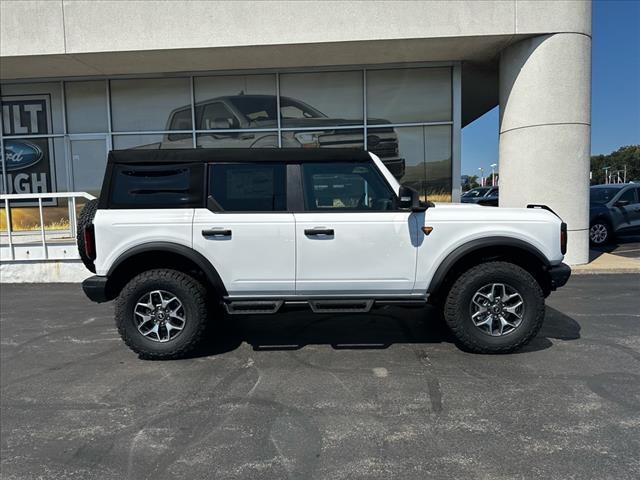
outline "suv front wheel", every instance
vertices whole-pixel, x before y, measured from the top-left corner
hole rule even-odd
[[[538,332],[542,325],[544,317],[544,295],[537,281],[526,270],[512,263],[495,261],[484,263],[471,268],[460,276],[452,286],[444,305],[444,315],[446,322],[460,345],[466,350],[478,353],[507,353],[518,349],[528,343]]]
[[[207,323],[207,311],[206,290],[203,285],[190,276],[176,270],[164,269],[157,269],[144,272],[136,276],[127,283],[116,300],[115,314],[118,330],[125,343],[142,358],[153,359],[171,359],[183,357],[197,347],[203,338]]]

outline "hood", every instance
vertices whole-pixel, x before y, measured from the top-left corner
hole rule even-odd
[[[350,119],[325,117],[323,118],[288,119],[290,120],[283,119],[282,124],[283,126],[288,128],[303,127],[316,127],[349,126],[353,125],[355,127],[362,125],[363,121],[362,119]],[[369,119],[367,123],[370,125],[386,125],[391,123],[387,120],[381,119]]]
[[[459,221],[463,220],[470,221],[480,221],[489,223],[493,221],[506,221],[521,222],[525,221],[538,222],[546,222],[551,221],[559,224],[561,221],[557,216],[548,210],[528,208],[514,208],[492,207],[484,206],[472,203],[435,203],[434,207],[428,209],[426,217],[436,220],[449,221]]]

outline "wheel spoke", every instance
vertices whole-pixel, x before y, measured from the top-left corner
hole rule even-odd
[[[511,333],[522,323],[524,312],[524,301],[520,293],[510,285],[496,282],[488,284],[477,290],[472,297],[470,304],[471,319],[474,325],[485,333],[492,336],[502,336]]]
[[[134,307],[134,319],[139,333],[153,341],[164,343],[171,340],[181,333],[185,326],[187,321],[184,309],[182,303],[178,297],[172,293],[164,290],[153,290],[142,295]]]
[[[168,333],[169,337],[171,337],[171,331],[180,331],[183,329],[183,325],[176,325],[170,322],[167,322],[165,325],[166,328]]]
[[[160,341],[159,330],[159,324],[155,323],[151,329],[150,329],[145,332],[140,332],[145,336],[149,336],[153,334],[159,342]]]
[[[505,293],[505,288],[503,284],[493,284],[492,283],[490,296],[492,301],[494,301],[497,299],[501,299],[504,297]]]

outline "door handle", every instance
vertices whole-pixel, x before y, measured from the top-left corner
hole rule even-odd
[[[321,235],[330,236],[334,236],[334,230],[332,229],[324,228],[320,228],[316,227],[318,228],[309,229],[305,229],[304,231],[305,235],[310,236],[317,236]]]
[[[202,235],[202,236],[206,238],[211,237],[231,237],[232,235],[232,230],[228,229],[205,229],[201,231]]]

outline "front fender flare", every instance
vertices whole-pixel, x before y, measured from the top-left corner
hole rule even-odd
[[[545,268],[549,268],[551,264],[544,254],[536,247],[522,240],[511,237],[499,236],[492,236],[472,240],[458,247],[448,254],[435,271],[427,290],[427,294],[434,294],[442,285],[447,275],[457,262],[467,255],[475,251],[488,247],[507,247],[518,248],[526,251],[536,257]]]

